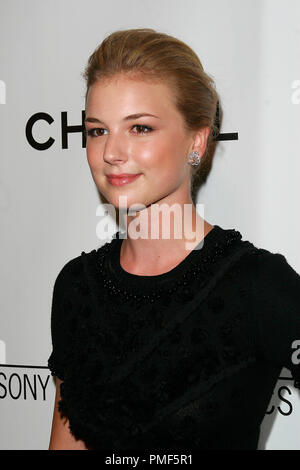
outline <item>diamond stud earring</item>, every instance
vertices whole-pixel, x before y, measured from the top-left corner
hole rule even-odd
[[[201,157],[200,156],[198,152],[194,151],[190,153],[188,159],[188,163],[192,165],[192,166],[196,166],[199,165]]]

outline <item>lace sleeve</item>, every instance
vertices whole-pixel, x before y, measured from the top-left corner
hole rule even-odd
[[[258,342],[260,347],[260,351],[264,359],[277,365],[288,369],[292,374],[294,381],[294,386],[300,389],[300,276],[289,264],[286,259],[282,254],[268,252],[262,256],[253,273],[253,289],[255,300],[254,304],[255,308],[253,314],[257,317],[258,331]]]
[[[52,352],[48,359],[48,366],[52,375],[56,375],[59,379],[64,380],[66,368],[70,360],[72,337],[72,328],[76,311],[76,303],[73,286],[76,281],[76,268],[78,268],[78,257],[66,263],[59,273],[55,281],[52,294],[51,317],[51,326]]]

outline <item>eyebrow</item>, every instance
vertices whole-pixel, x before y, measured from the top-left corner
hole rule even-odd
[[[159,117],[149,113],[137,113],[125,117],[124,119],[123,117],[123,121],[126,121],[141,118],[139,117],[147,116],[154,117],[160,119]],[[96,122],[100,123],[105,124],[104,122],[96,118],[92,117],[87,117],[85,120],[85,122]]]

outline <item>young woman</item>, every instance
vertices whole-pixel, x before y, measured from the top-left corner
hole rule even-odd
[[[101,247],[70,260],[59,272],[54,286],[51,323],[53,348],[49,361],[50,372],[56,376],[57,389],[49,449],[148,449],[152,450],[207,449],[257,449],[260,427],[281,369],[285,366],[292,372],[295,385],[299,387],[300,370],[294,353],[300,336],[300,278],[281,254],[255,247],[236,230],[222,228],[203,219],[197,211],[193,199],[197,186],[209,171],[217,134],[217,115],[219,99],[213,80],[205,72],[197,56],[186,44],[171,36],[148,29],[132,29],[113,33],[105,39],[90,57],[84,75],[87,81],[86,110],[87,157],[93,179],[100,193],[114,209],[125,212],[123,228]]]

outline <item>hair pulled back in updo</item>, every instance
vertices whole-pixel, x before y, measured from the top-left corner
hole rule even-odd
[[[188,45],[176,38],[149,28],[138,28],[136,29],[119,30],[108,35],[89,57],[87,65],[82,75],[86,82],[86,99],[90,86],[97,81],[109,79],[118,74],[127,74],[131,77],[153,82],[162,81],[170,86],[173,92],[175,105],[182,116],[187,130],[193,131],[208,126],[210,130],[205,151],[201,159],[201,164],[197,167],[191,166],[191,194],[194,201],[198,187],[205,181],[210,169],[221,125],[222,115],[220,101],[213,78],[206,73],[197,55]]]

